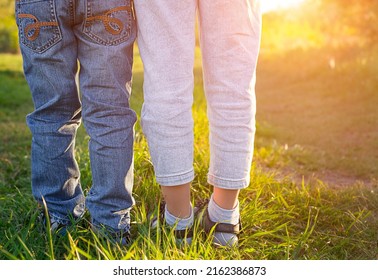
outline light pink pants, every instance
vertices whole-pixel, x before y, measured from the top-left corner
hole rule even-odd
[[[219,188],[232,189],[240,189],[249,186],[254,143],[256,102],[255,95],[255,75],[260,43],[261,25],[261,17],[259,1],[249,0],[134,0],[138,26],[138,44],[144,67],[144,102],[142,112],[142,127],[147,138],[156,176],[157,182],[164,186],[181,185],[192,181],[194,177],[193,162],[193,125],[192,110],[194,81],[193,75],[195,40],[195,23],[198,15],[200,29],[200,43],[203,60],[204,84],[207,102],[207,111],[210,128],[210,165],[208,175],[208,183]]]

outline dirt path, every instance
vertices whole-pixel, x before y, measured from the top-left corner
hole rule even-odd
[[[298,185],[300,185],[303,183],[313,185],[320,182],[330,187],[335,188],[350,187],[358,184],[362,184],[369,188],[378,188],[378,182],[375,178],[370,180],[344,174],[337,172],[322,170],[324,171],[312,172],[313,173],[299,171],[294,168],[285,167],[280,169],[267,168],[263,168],[263,171],[273,173],[276,179],[280,181],[283,180],[289,180],[293,182]]]

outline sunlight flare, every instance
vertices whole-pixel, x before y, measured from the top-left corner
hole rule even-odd
[[[283,8],[287,8],[295,6],[300,4],[304,2],[306,0],[287,0],[283,1],[281,0],[262,0],[262,4],[261,2],[263,12],[266,12]]]

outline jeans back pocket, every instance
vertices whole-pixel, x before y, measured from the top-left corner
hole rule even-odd
[[[16,0],[16,18],[19,31],[19,39],[20,43],[37,53],[42,53],[49,49],[62,39],[62,37],[56,15],[55,6],[55,0]]]
[[[112,45],[117,45],[128,40],[130,37],[132,32],[133,16],[132,4],[131,0],[109,0],[105,1],[91,0],[87,0],[86,18],[85,20],[83,32],[94,41],[100,44],[109,46]]]

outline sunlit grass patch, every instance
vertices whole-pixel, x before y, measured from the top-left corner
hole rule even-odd
[[[149,227],[149,212],[156,211],[161,199],[160,189],[155,181],[147,143],[138,121],[135,128],[134,165],[135,170],[134,189],[136,205],[132,211],[133,241],[129,247],[123,247],[101,238],[91,230],[89,212],[64,236],[49,233],[38,220],[39,212],[31,194],[30,185],[30,134],[25,123],[25,115],[33,108],[29,91],[21,73],[21,60],[19,56],[0,56],[0,116],[1,140],[0,155],[0,259],[154,259],[377,259],[378,202],[377,185],[368,186],[363,183],[355,183],[338,188],[330,188],[327,183],[320,180],[309,181],[293,180],[293,174],[301,178],[302,171],[315,172],[336,167],[354,171],[362,167],[351,164],[345,167],[340,157],[339,145],[344,147],[345,143],[337,138],[341,128],[350,126],[354,131],[376,126],[375,96],[376,80],[372,75],[376,69],[376,55],[372,51],[352,59],[346,52],[335,57],[335,69],[329,67],[329,52],[322,51],[315,61],[313,52],[294,52],[288,57],[284,55],[262,57],[258,75],[258,122],[250,187],[242,191],[240,199],[243,229],[238,250],[216,249],[211,244],[211,240],[202,234],[197,220],[195,231],[196,235],[191,246],[181,247],[177,245],[169,228],[162,226],[157,231]],[[194,203],[209,196],[211,189],[206,180],[209,160],[208,125],[198,49],[197,50],[195,73],[195,90],[193,112],[195,127],[194,167],[196,174],[192,190]],[[86,193],[92,184],[88,148],[89,138],[81,126],[78,134],[76,153],[81,172],[81,183]],[[135,70],[131,105],[139,115],[143,100],[142,89],[143,75],[141,62],[136,48]],[[365,114],[354,115],[356,119],[343,118],[343,126],[339,125],[340,112],[335,111],[333,106],[339,101],[345,109],[354,104]],[[357,158],[356,162],[368,170],[376,170],[375,157],[366,157],[363,165],[358,150],[350,149],[350,156]],[[313,105],[326,112],[331,109],[327,122],[314,118]],[[367,154],[374,155],[375,143],[365,140]],[[356,77],[345,81],[345,77],[355,65]],[[318,127],[328,128],[321,138],[316,138]],[[289,167],[292,174],[284,175],[278,173]],[[333,152],[328,154],[327,147]],[[318,149],[313,149],[314,142]]]

